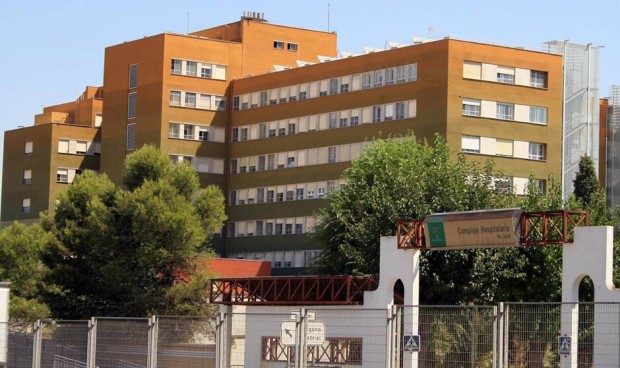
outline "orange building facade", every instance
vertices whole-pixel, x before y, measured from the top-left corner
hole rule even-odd
[[[493,158],[497,167],[510,177],[501,184],[521,194],[531,174],[543,190],[549,175],[561,176],[562,60],[558,55],[513,48],[447,39],[338,58],[336,34],[270,24],[261,18],[243,18],[239,21],[186,35],[166,33],[109,47],[105,54],[104,78],[103,129],[90,126],[102,149],[97,164],[114,182],[120,182],[124,157],[144,144],[156,144],[175,161],[190,161],[195,166],[202,184],[219,184],[226,196],[229,220],[215,246],[218,253],[226,257],[269,261],[281,273],[309,266],[320,250],[306,235],[315,224],[315,212],[327,204],[328,191],[344,183],[339,176],[373,138],[413,133],[421,139],[431,139],[436,132],[444,135],[456,154],[463,151],[470,159],[482,161]],[[22,151],[24,142],[11,140],[15,145],[9,153],[5,142],[5,182],[9,166],[14,176],[23,171],[28,159]],[[6,196],[24,197],[23,184],[11,183],[21,189],[10,192],[3,185],[2,220],[27,218],[17,203],[5,202]],[[45,201],[28,213],[53,208],[53,186]],[[51,148],[58,146],[52,133],[31,139],[46,141]],[[35,134],[37,126],[19,129],[5,134]],[[49,148],[40,158],[29,158],[34,162],[59,153]],[[6,160],[22,155],[17,162]],[[77,124],[65,124],[77,130]],[[56,186],[53,175],[47,177]]]

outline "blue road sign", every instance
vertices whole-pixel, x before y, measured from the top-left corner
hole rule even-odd
[[[567,355],[571,354],[571,337],[567,336],[560,336],[558,342],[558,346],[559,346],[558,350],[560,355]]]
[[[418,335],[404,335],[403,344],[403,351],[418,352],[420,351],[420,336]]]

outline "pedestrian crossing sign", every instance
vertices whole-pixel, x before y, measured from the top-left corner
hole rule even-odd
[[[571,354],[571,337],[567,336],[560,336],[558,341],[559,347],[559,354],[563,355],[567,355]]]
[[[403,344],[403,351],[418,352],[420,351],[420,336],[418,335],[404,335]]]

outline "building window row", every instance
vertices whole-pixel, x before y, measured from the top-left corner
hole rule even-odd
[[[546,160],[546,144],[542,143],[530,142],[487,137],[463,135],[461,145],[462,152],[497,156],[518,158],[541,161]]]
[[[58,153],[66,154],[85,155],[101,155],[101,146],[100,142],[93,142],[84,140],[64,139],[58,139]]]
[[[229,258],[238,259],[258,260],[271,262],[273,268],[307,267],[312,266],[320,254],[320,250],[299,250],[297,251],[285,251],[263,252],[250,252],[230,253],[228,254]]]
[[[338,186],[346,184],[344,180],[330,180],[328,181],[312,182],[253,188],[248,188],[232,190],[229,193],[228,203],[232,206],[238,205],[269,203],[298,200],[317,199],[324,198],[333,190]]]
[[[506,66],[470,61],[465,61],[463,65],[463,78],[468,79],[472,79],[507,84],[511,84],[523,86],[528,86],[538,88],[547,88],[548,84],[548,72],[514,67]]]
[[[186,162],[194,166],[198,173],[219,174],[224,174],[224,160],[222,159],[207,157],[196,156],[177,154],[169,154],[170,158],[173,163]]]
[[[297,43],[287,42],[275,40],[273,44],[274,49],[284,50],[286,44],[286,49],[289,51],[297,51],[298,49],[298,45]]]
[[[129,74],[128,89],[132,89],[137,87],[138,79],[138,64],[133,64],[129,66]]]
[[[494,178],[494,184],[496,189],[503,193],[513,193],[517,195],[525,195],[529,184],[529,178],[521,177],[502,177],[500,178]],[[546,189],[546,180],[542,179],[534,179],[533,185],[540,193],[544,194]]]
[[[351,161],[357,158],[362,149],[371,144],[373,142],[359,142],[355,143],[328,147],[320,147],[294,151],[282,152],[253,156],[235,158],[231,160],[230,170],[232,174],[259,171],[281,169],[333,163]]]
[[[208,62],[179,59],[172,58],[171,61],[171,74],[211,79],[222,80],[226,80],[226,76],[227,66]]]
[[[168,137],[175,139],[206,141],[225,143],[225,129],[221,127],[217,127],[193,124],[173,122],[169,122],[169,128]]]
[[[255,236],[288,235],[297,234],[303,234],[310,231],[315,225],[316,221],[315,217],[307,216],[309,217],[297,217],[270,219],[266,219],[242,221],[232,221],[227,223],[228,234],[228,238]]]
[[[417,63],[411,64],[361,73],[362,74],[349,75],[301,84],[282,87],[269,90],[245,94],[233,97],[233,110],[242,110],[314,98],[342,93],[352,92],[366,89],[401,83],[417,81],[418,76]]]
[[[24,213],[30,213],[31,211],[31,199],[29,198],[23,198],[22,201],[22,207],[21,212]]]
[[[225,111],[226,105],[225,97],[224,96],[192,92],[174,90],[170,90],[169,106],[192,108],[208,110]]]
[[[69,184],[73,182],[76,176],[82,173],[82,170],[73,168],[58,168],[57,170],[56,181],[58,183],[64,183]]]
[[[294,134],[355,126],[368,123],[407,119],[416,117],[417,109],[416,100],[408,100],[389,104],[370,106],[348,110],[344,110],[315,115],[304,116],[295,118],[240,126],[232,129],[231,141],[234,142],[261,139]]]
[[[518,104],[483,100],[468,98],[462,98],[462,116],[490,118],[496,119],[545,125],[548,121],[548,111],[546,107],[522,105]]]

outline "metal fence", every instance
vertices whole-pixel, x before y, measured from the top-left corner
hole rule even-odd
[[[88,321],[40,321],[34,324],[9,324],[7,367],[40,368],[171,368],[176,367],[199,368],[225,367],[229,368],[346,367],[432,368],[439,367],[515,368],[546,367],[603,368],[620,366],[620,304],[604,303],[563,304],[559,303],[503,303],[498,306],[399,306],[375,310],[356,307],[313,307],[309,310],[292,307],[229,307],[216,318],[178,317],[158,316],[140,319],[94,318]]]

